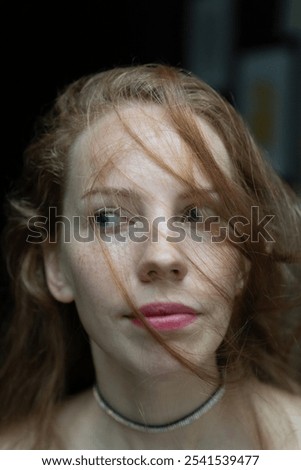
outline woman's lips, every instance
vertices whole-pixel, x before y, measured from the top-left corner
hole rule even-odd
[[[139,310],[147,319],[148,323],[154,328],[158,330],[175,330],[183,328],[195,321],[197,317],[197,312],[193,309],[185,305],[178,303],[152,303],[141,306]],[[132,318],[132,323],[143,328],[143,323],[137,318]]]

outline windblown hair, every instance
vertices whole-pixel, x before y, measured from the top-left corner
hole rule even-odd
[[[52,297],[46,283],[43,260],[42,243],[27,243],[35,217],[48,217],[49,207],[54,207],[62,214],[62,202],[69,168],[72,164],[70,150],[77,137],[100,117],[111,111],[117,111],[127,104],[155,104],[164,108],[175,130],[216,187],[221,198],[219,210],[223,218],[229,220],[235,213],[249,218],[251,206],[260,208],[260,217],[274,215],[269,224],[269,234],[275,240],[269,243],[260,234],[260,226],[234,246],[251,265],[244,290],[234,310],[228,331],[217,353],[220,366],[226,376],[227,370],[236,371],[238,379],[252,374],[261,380],[291,391],[300,379],[296,357],[301,340],[300,297],[301,228],[301,209],[297,197],[273,170],[254,141],[244,122],[230,103],[204,82],[186,71],[163,65],[151,64],[117,68],[82,78],[71,84],[57,98],[53,108],[39,124],[35,138],[26,151],[22,177],[8,198],[7,211],[7,223],[4,233],[4,252],[12,285],[13,311],[6,325],[1,344],[0,391],[0,422],[1,430],[30,418],[35,421],[42,437],[48,432],[54,407],[68,395],[93,384],[94,372],[87,338],[82,330],[73,304],[61,304]],[[196,115],[205,120],[221,138],[229,155],[234,169],[233,178],[226,177],[218,166],[207,147],[196,123]],[[195,184],[185,177],[185,183],[193,192]],[[233,235],[239,235],[233,228]]]

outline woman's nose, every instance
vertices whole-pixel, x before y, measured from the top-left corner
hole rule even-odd
[[[159,279],[166,280],[179,281],[184,279],[188,271],[187,264],[187,258],[176,241],[167,241],[165,234],[160,234],[158,241],[149,240],[147,245],[138,264],[138,273],[139,279],[143,282],[150,282]]]

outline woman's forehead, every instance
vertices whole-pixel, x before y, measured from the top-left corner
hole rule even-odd
[[[75,142],[71,152],[72,168],[76,168],[88,178],[93,176],[96,172],[108,176],[110,172],[118,170],[124,173],[130,173],[133,177],[143,165],[145,170],[156,174],[156,167],[161,162],[166,168],[170,168],[177,174],[189,171],[198,178],[200,184],[206,186],[203,175],[198,175],[199,171],[192,157],[188,147],[181,138],[169,121],[166,110],[158,105],[132,105],[120,109],[118,113],[113,111],[102,117],[82,133]],[[222,141],[217,134],[205,120],[196,116],[196,122],[204,140],[217,163],[226,174],[231,175],[231,164],[229,156]]]

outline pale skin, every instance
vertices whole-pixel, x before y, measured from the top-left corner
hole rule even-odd
[[[103,394],[114,408],[130,419],[141,421],[142,414],[148,424],[160,424],[178,419],[198,407],[216,387],[196,376],[168,354],[151,336],[145,328],[138,327],[131,322],[132,311],[116,285],[104,253],[108,253],[117,274],[137,307],[155,301],[184,303],[198,312],[197,321],[178,331],[166,332],[162,335],[167,343],[206,372],[218,378],[215,354],[226,332],[231,316],[231,306],[242,289],[245,278],[237,252],[224,243],[211,247],[209,243],[197,243],[188,236],[180,244],[167,241],[169,231],[164,220],[159,226],[157,243],[150,240],[142,243],[94,240],[84,244],[72,237],[71,243],[62,243],[45,249],[45,267],[48,285],[53,296],[61,302],[75,301],[81,321],[90,339],[97,381]],[[111,208],[118,201],[126,214],[135,209],[150,221],[162,216],[166,219],[175,215],[182,215],[195,202],[184,197],[187,188],[165,169],[149,158],[125,130],[117,116],[112,113],[101,119],[77,139],[70,154],[71,164],[64,200],[64,214],[71,219],[75,215],[80,216],[82,234],[88,233],[89,227],[85,222],[91,208],[95,213],[104,205]],[[114,421],[99,408],[90,390],[63,404],[58,411],[56,425],[64,449],[253,449],[258,446],[255,436],[255,422],[251,419],[242,419],[242,413],[249,413],[245,408],[245,395],[253,393],[254,405],[272,426],[277,424],[268,406],[261,407],[260,397],[271,396],[286,409],[288,397],[251,381],[237,389],[229,386],[222,400],[197,422],[176,431],[159,434],[146,434],[128,429]],[[164,163],[178,174],[186,171],[193,172],[196,181],[203,190],[213,191],[212,183],[193,163],[186,148],[169,124],[161,108],[130,106],[121,111],[122,117],[130,127]],[[223,144],[215,132],[200,118],[198,124],[217,162],[226,174],[231,176],[231,163]],[[280,439],[268,445],[283,446],[294,446],[295,430],[289,444]],[[108,193],[134,189],[136,193],[116,198]],[[301,428],[301,417],[293,405],[295,420],[294,429]],[[102,169],[101,178],[92,185],[95,169]],[[86,197],[87,191],[94,188],[93,195]],[[218,283],[225,296],[213,286]],[[197,268],[201,269],[204,275],[200,275]]]

